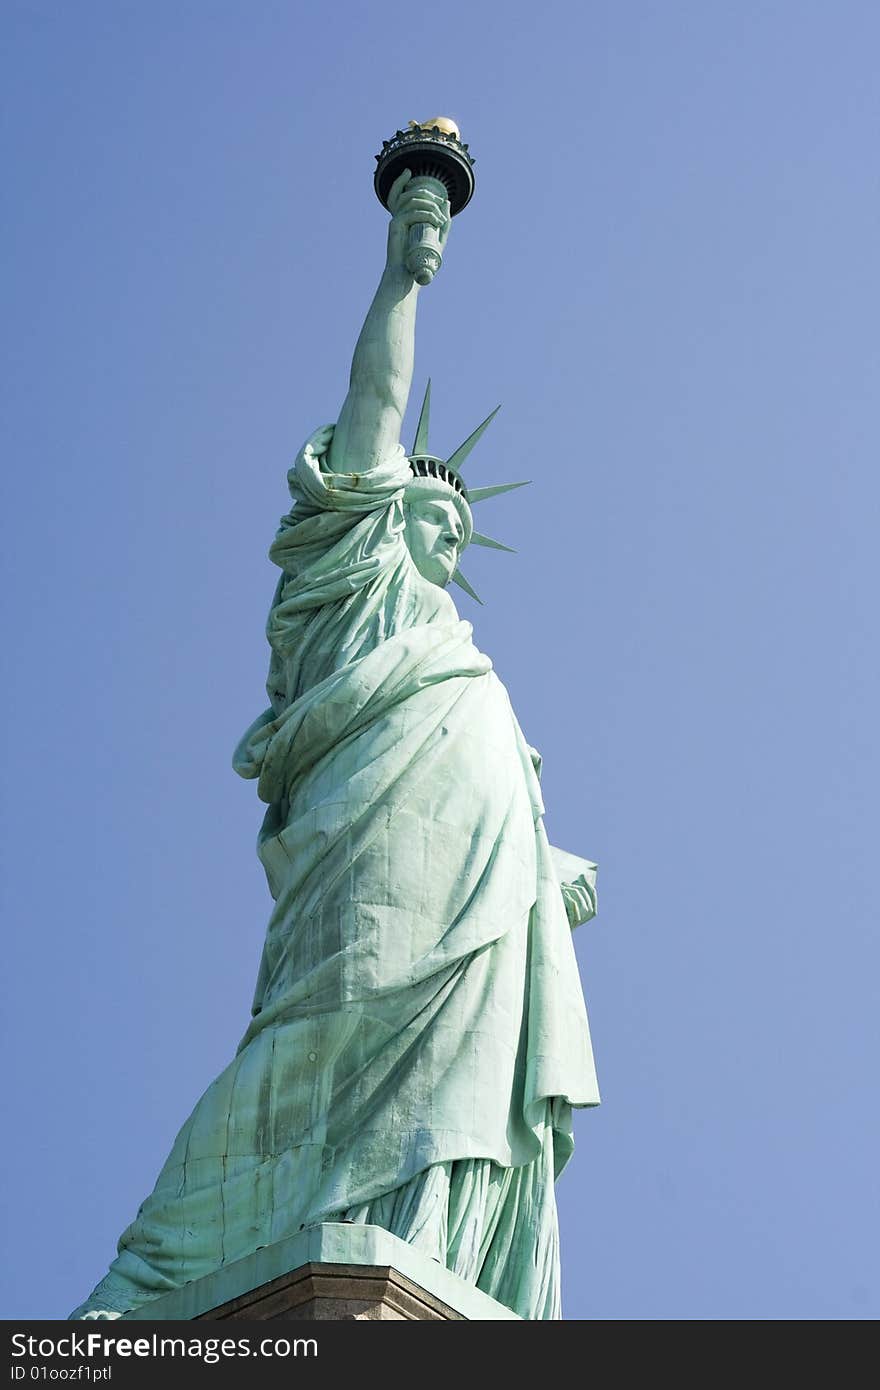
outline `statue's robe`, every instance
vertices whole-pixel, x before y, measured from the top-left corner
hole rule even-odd
[[[420,577],[405,546],[402,496],[410,472],[403,451],[368,473],[327,472],[327,431],[314,435],[288,476],[295,503],[269,553],[282,572],[268,622],[271,708],[246,732],[234,762],[268,805],[258,847],[276,905],[268,927],[251,1022],[234,1060],[197,1103],[148,1198],[124,1236],[109,1274],[78,1312],[126,1309],[323,1220],[373,1221],[421,1247],[526,1318],[559,1317],[558,1240],[553,1182],[572,1152],[571,1106],[599,1103],[588,1026],[566,912],[542,822],[543,807],[532,757],[503,688],[447,592]]]

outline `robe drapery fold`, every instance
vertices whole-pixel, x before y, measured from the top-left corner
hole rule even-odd
[[[552,1183],[572,1152],[571,1106],[599,1103],[587,1021],[565,907],[542,822],[543,806],[534,764],[503,687],[447,593],[418,575],[405,545],[402,500],[409,470],[403,450],[370,472],[328,473],[322,466],[333,430],[315,434],[288,475],[294,503],[269,553],[282,572],[268,621],[270,708],[246,731],[233,760],[268,805],[258,847],[275,903],[267,931],[250,1024],[233,1061],[202,1097],[183,1127],[153,1191],[122,1238],[112,1270],[82,1309],[124,1310],[317,1222],[339,1218],[375,1220],[418,1244],[433,1227],[425,1214],[445,1190],[436,1255],[500,1296],[525,1317],[558,1317],[558,1263]],[[505,1262],[524,1262],[526,1246],[553,1269],[519,1280]],[[468,1236],[449,1241],[449,1215]]]

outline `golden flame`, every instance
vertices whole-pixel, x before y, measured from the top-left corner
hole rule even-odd
[[[422,122],[410,121],[409,128],[429,130],[435,126],[443,133],[460,140],[460,131],[455,121],[448,117],[440,116]]]

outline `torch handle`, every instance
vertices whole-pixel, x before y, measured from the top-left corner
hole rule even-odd
[[[406,267],[418,285],[424,286],[430,283],[442,265],[442,252],[438,230],[429,223],[414,224],[409,228]],[[443,197],[447,197],[447,190],[441,181],[431,176],[424,175],[414,177],[407,187],[414,191],[419,188],[425,188]]]

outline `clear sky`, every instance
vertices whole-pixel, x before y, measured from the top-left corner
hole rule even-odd
[[[689,0],[444,6],[243,0],[7,0],[3,7],[4,648],[5,1177],[2,1316],[63,1317],[100,1278],[193,1103],[230,1058],[245,1026],[270,900],[254,847],[262,806],[229,766],[233,744],[265,704],[265,618],[276,577],[265,553],[288,501],[284,474],[303,438],[339,411],[355,338],[382,265],[386,216],[371,190],[374,151],[407,119],[453,114],[477,157],[475,201],[454,223],[441,276],[421,297],[414,399],[433,376],[433,445],[448,453],[500,399],[504,407],[471,462],[473,482],[534,478],[533,487],[484,505],[480,522],[519,553],[470,552],[465,568],[487,605],[455,595],[507,685],[528,740],[542,750],[550,839],[600,862],[600,916],[576,937],[605,1103],[576,1117],[577,1152],[560,1183],[566,1317],[573,1319],[860,1319],[877,1317],[878,866],[878,210],[880,8],[871,0]]]

